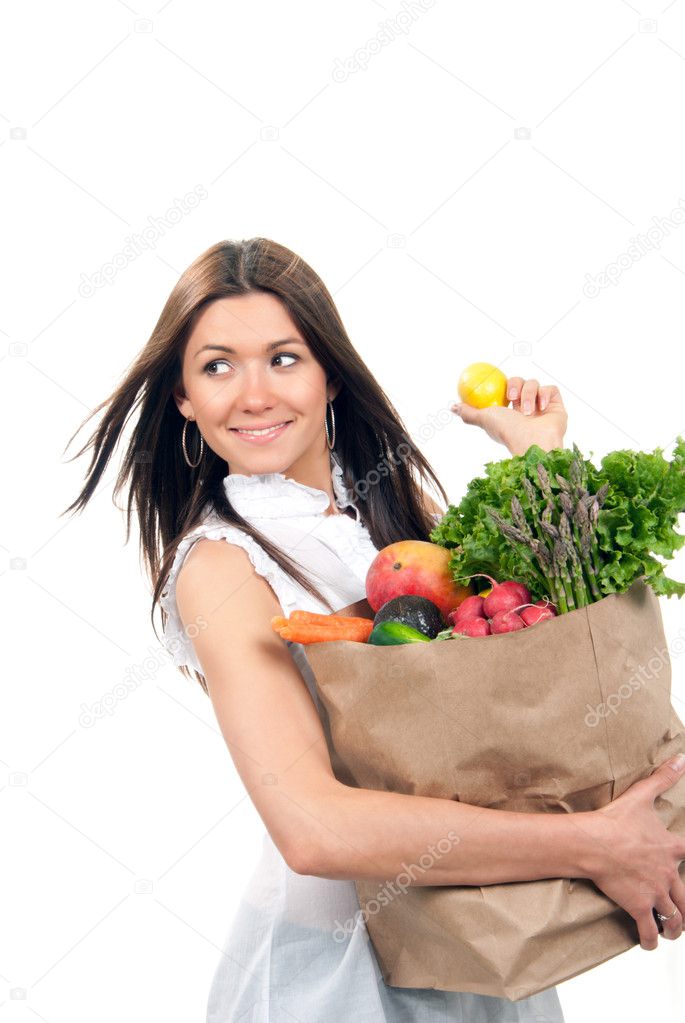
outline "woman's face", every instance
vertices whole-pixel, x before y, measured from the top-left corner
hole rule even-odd
[[[230,472],[247,475],[285,471],[296,466],[309,472],[329,457],[325,431],[326,402],[334,398],[339,388],[327,384],[324,369],[315,359],[284,304],[271,293],[253,292],[212,301],[197,317],[184,351],[182,385],[173,392],[178,407],[184,417],[194,419],[207,445],[228,463]],[[252,439],[237,432],[237,428],[252,430],[285,422],[289,424],[272,437]],[[189,456],[195,462],[198,451],[195,426],[187,427]],[[283,341],[287,342],[268,350],[270,345]]]

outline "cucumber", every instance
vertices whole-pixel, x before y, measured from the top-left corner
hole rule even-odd
[[[394,621],[384,621],[375,626],[369,636],[367,642],[376,645],[395,645],[416,642],[431,642],[430,637],[417,629],[403,623]]]

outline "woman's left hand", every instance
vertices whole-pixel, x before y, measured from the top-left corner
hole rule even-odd
[[[511,402],[511,407],[493,406],[481,409],[475,408],[465,403],[450,406],[466,423],[480,426],[494,440],[505,445],[512,455],[523,455],[533,443],[547,451],[562,446],[567,426],[568,415],[558,388],[554,385],[541,386],[536,379],[526,380],[520,377],[512,377],[507,380],[507,396]]]

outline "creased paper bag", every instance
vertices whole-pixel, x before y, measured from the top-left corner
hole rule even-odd
[[[541,813],[570,813],[600,808],[685,746],[684,727],[671,705],[670,662],[657,596],[642,579],[628,590],[515,633],[384,647],[346,641],[322,642],[303,646],[326,717],[326,736],[336,777],[358,787],[451,799],[485,807]],[[360,906],[385,982],[391,986],[471,992],[519,1000],[590,969],[639,943],[636,923],[589,880],[561,878],[477,886],[431,886],[409,883],[378,900],[383,882],[355,881]],[[685,777],[655,800],[655,811],[671,831],[685,836]],[[337,612],[374,617],[365,599]],[[415,878],[421,875],[420,864],[408,864]]]

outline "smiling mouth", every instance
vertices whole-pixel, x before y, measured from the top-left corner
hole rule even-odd
[[[232,431],[245,435],[252,436],[266,436],[277,431],[293,421],[282,421],[271,426],[262,428],[231,428]]]

